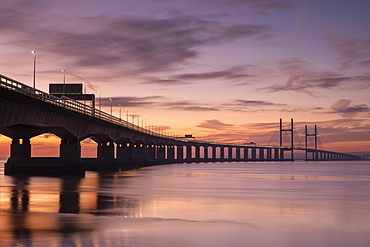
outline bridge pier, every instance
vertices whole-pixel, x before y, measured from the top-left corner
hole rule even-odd
[[[225,147],[221,146],[220,149],[220,161],[223,162],[225,161]]]
[[[132,151],[133,157],[133,162],[135,165],[135,167],[142,167],[146,165],[145,149],[144,144],[145,143],[139,142],[135,142],[133,145],[133,153]]]
[[[236,147],[236,159],[235,157],[236,161],[241,161],[241,154],[240,150],[241,148],[240,147]]]
[[[270,161],[272,160],[272,150],[273,149],[269,148],[267,150],[267,160]]]
[[[184,146],[182,145],[178,145],[177,148],[177,157],[176,161],[179,163],[185,162],[184,161],[184,148],[183,150]]]
[[[159,144],[161,145],[157,145],[157,163],[160,164],[164,164],[165,162],[165,145],[163,144]]]
[[[200,147],[201,146],[197,145],[195,147],[195,159],[193,161],[198,163],[199,161],[200,163]]]
[[[203,162],[209,162],[210,158],[209,160],[208,153],[208,147],[210,146],[204,146],[203,152],[204,156],[203,160],[205,161]]]
[[[244,159],[242,160],[247,161],[248,161],[249,157],[249,148],[248,147],[244,147],[243,149],[244,155]]]
[[[133,159],[133,147],[132,143],[128,142],[120,142],[122,143],[117,143],[116,150],[116,157],[118,165],[122,170],[130,169],[134,168]]]
[[[259,159],[260,161],[264,161],[265,160],[264,153],[264,148],[259,148]]]
[[[104,142],[98,143],[97,156],[98,159],[101,164],[109,164],[113,162],[114,160],[114,145],[113,141],[106,141],[108,142]]]
[[[18,164],[31,163],[31,147],[30,140],[27,138],[16,138],[11,140],[13,141],[12,142],[10,148],[10,156],[5,164],[5,168],[4,173],[7,175],[17,174],[21,172],[21,168]]]
[[[215,162],[217,161],[217,147],[215,146],[211,146],[212,150],[212,161]]]
[[[169,145],[168,147],[167,145],[167,163],[173,163],[175,160],[175,152],[174,147],[173,145]]]
[[[186,163],[191,163],[192,161],[192,146],[190,145],[186,145],[186,157],[185,159]]]
[[[150,143],[152,144],[147,144],[145,148],[145,152],[146,162],[147,165],[152,165],[156,164],[156,148],[154,144],[155,143]]]
[[[22,159],[27,159],[31,158],[31,148],[30,139],[26,138],[17,138],[12,140],[10,151],[10,158],[15,159],[19,159],[24,160]]]
[[[31,157],[31,146],[29,138],[16,138],[12,140],[10,151],[10,156],[4,167],[4,173],[7,175],[17,175],[21,174],[32,175],[70,175],[85,176],[85,167],[80,158],[80,146],[77,139],[70,139],[66,138],[61,140],[60,147],[60,157],[55,158],[51,157]]]
[[[256,161],[256,148],[251,148],[251,159],[252,161]]]

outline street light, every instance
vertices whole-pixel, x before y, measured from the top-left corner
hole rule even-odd
[[[121,122],[121,104],[119,104],[119,116]]]
[[[110,113],[112,116],[112,98],[109,98],[109,99],[111,103],[111,109]]]
[[[32,54],[34,54],[33,65],[33,87],[35,90],[35,86],[36,80],[35,81],[36,75],[36,51],[34,50],[33,49]]]
[[[63,69],[62,68],[63,76],[63,96],[65,93],[65,72],[67,72]]]
[[[101,111],[101,93],[103,93],[99,90],[98,92],[99,96],[99,111]],[[100,112],[99,113],[100,115]]]
[[[84,105],[86,105],[86,82],[83,82],[84,88]]]
[[[126,121],[128,122],[129,121],[128,118],[128,108],[126,108]]]

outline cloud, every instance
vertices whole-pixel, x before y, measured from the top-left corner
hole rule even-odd
[[[195,127],[210,129],[218,130],[222,129],[226,129],[230,128],[234,126],[233,124],[229,124],[223,123],[220,121],[216,119],[211,119],[213,120],[206,120]]]
[[[254,100],[243,100],[237,99],[239,100],[235,100],[235,103],[242,106],[250,106],[254,107],[269,106],[285,106],[288,104],[280,104],[266,101]]]
[[[215,107],[211,107],[197,106],[177,106],[175,107],[169,107],[168,109],[172,110],[176,110],[193,111],[219,111],[219,109]]]
[[[175,101],[167,98],[163,96],[148,96],[144,97],[106,97],[101,99],[102,106],[109,107],[112,105],[110,99],[112,99],[113,107],[118,107],[119,103],[123,107],[153,107],[160,108],[168,110],[174,110],[179,111],[177,110],[190,111],[219,111],[220,109],[216,106],[212,106],[196,102],[184,100],[179,100]],[[96,100],[99,102],[99,99]]]
[[[249,77],[253,77],[254,76],[249,74],[245,73],[245,66],[234,66],[236,67],[229,68],[222,70],[211,71],[199,73],[195,73],[177,74],[171,76],[167,79],[149,78],[142,83],[147,84],[154,84],[170,86],[176,85],[180,85],[193,84],[197,81],[215,80],[222,79],[232,81],[237,81],[242,80]]]
[[[275,84],[261,89],[269,92],[294,91],[307,94],[314,97],[319,97],[319,93],[314,89],[330,89],[334,88],[343,89],[353,89],[366,88],[370,87],[370,76],[342,76],[338,74],[334,74],[327,76],[321,76],[314,73],[310,75],[293,75],[289,77],[284,85],[279,85]]]
[[[101,98],[101,102],[102,106],[111,106],[111,102],[110,99],[112,99],[112,103],[113,101],[115,107],[119,105],[120,103],[122,107],[143,107],[147,106],[158,105],[158,101],[164,98],[161,96],[149,96],[145,97],[109,97]],[[96,100],[99,101],[99,99]]]
[[[169,110],[173,110],[196,111],[219,111],[220,109],[216,106],[210,106],[206,104],[199,103],[199,102],[188,101],[182,100],[184,101],[179,100],[181,101],[171,101],[163,102],[159,105],[162,107],[164,107]]]
[[[141,83],[146,84],[152,84],[168,86],[179,85],[183,85],[194,84],[191,82],[181,80],[171,79],[161,79],[150,77],[152,78],[148,78],[143,82]]]
[[[339,61],[342,69],[346,69],[360,65],[366,66],[366,62],[368,62],[370,58],[370,39],[361,39],[333,36],[327,36],[327,39],[333,48],[338,51],[339,55]]]
[[[352,102],[351,100],[345,99],[340,99],[331,106],[331,109],[335,111],[331,113],[340,113],[341,116],[348,118],[354,117],[361,113],[365,112],[370,113],[370,107],[365,104],[356,105],[350,106]]]
[[[11,38],[15,41],[13,45],[39,47],[41,39],[43,52],[68,59],[72,67],[97,67],[101,69],[114,70],[121,74],[139,74],[169,70],[182,63],[199,56],[201,47],[221,44],[240,39],[264,38],[272,32],[271,26],[254,24],[234,24],[187,15],[182,15],[161,17],[147,16],[137,17],[129,16],[115,18],[102,15],[90,17],[72,17],[67,24],[62,25],[56,16],[49,17],[45,15],[50,14],[28,5],[27,11],[21,11],[23,5],[15,3],[10,7],[0,6],[0,13],[5,13],[0,19],[0,29],[2,33],[2,39]],[[48,18],[48,25],[40,20]],[[42,7],[41,3],[37,6]]]
[[[203,0],[199,1],[194,1],[198,4],[204,4],[208,7],[214,6],[218,8],[233,8],[242,9],[248,11],[252,11],[258,14],[262,15],[266,15],[271,12],[290,10],[294,6],[290,2],[286,1],[278,0]]]
[[[182,80],[208,80],[213,79],[211,80],[218,79],[241,79],[252,76],[244,73],[244,68],[239,67],[235,67],[223,70],[215,71],[200,73],[194,73],[182,74],[174,76],[174,78]]]

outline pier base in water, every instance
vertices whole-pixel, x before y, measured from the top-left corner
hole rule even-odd
[[[29,175],[52,176],[67,176],[71,175],[75,176],[84,177],[85,175],[85,166],[80,159],[71,160],[67,160],[59,158],[27,158],[23,159],[15,158],[9,158],[4,167],[4,175]]]

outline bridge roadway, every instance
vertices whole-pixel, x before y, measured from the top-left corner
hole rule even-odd
[[[144,128],[116,117],[74,100],[64,97],[59,98],[28,86],[10,78],[0,75],[0,133],[11,138],[10,156],[5,165],[5,174],[84,174],[86,170],[132,169],[146,166],[170,163],[199,162],[248,161],[294,161],[292,148],[286,147],[241,145],[184,139],[179,137],[168,136],[155,132],[149,128]],[[44,133],[53,133],[61,139],[60,148],[60,157],[56,158],[36,157],[31,157],[31,148],[30,139]],[[321,150],[303,149],[309,154],[307,160],[352,160],[361,158],[352,155]],[[97,158],[91,159],[81,159],[81,149],[80,142],[89,137],[97,143]]]

